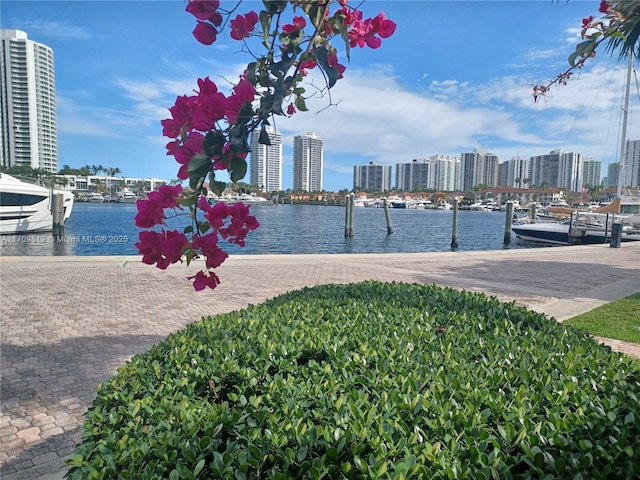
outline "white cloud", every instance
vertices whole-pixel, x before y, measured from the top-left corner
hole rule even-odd
[[[50,37],[65,39],[84,40],[91,38],[91,33],[86,27],[73,25],[66,22],[62,22],[38,19],[20,21],[20,28],[29,32],[30,36],[36,37],[39,35]]]

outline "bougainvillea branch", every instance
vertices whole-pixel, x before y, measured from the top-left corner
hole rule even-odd
[[[635,55],[640,59],[640,1],[613,1],[601,0],[599,10],[603,17],[596,19],[593,15],[582,19],[581,34],[582,41],[577,45],[575,51],[568,57],[569,68],[544,85],[533,85],[533,95],[535,103],[541,98],[545,98],[553,85],[566,85],[574,73],[582,68],[587,60],[596,56],[596,52],[601,43],[606,42],[610,50],[619,50],[620,56]],[[637,52],[633,50],[637,47]]]
[[[266,129],[276,116],[290,116],[307,110],[306,100],[316,93],[307,93],[306,77],[311,70],[318,69],[326,84],[322,92],[331,89],[342,76],[347,68],[338,60],[339,52],[332,41],[337,38],[342,41],[344,55],[349,61],[351,48],[359,47],[380,48],[383,39],[392,36],[397,25],[382,12],[372,18],[365,18],[362,11],[348,6],[348,0],[264,0],[261,12],[251,11],[231,17],[243,2],[238,2],[231,11],[222,10],[220,0],[190,0],[185,9],[197,19],[192,34],[198,42],[207,45],[214,44],[227,26],[230,38],[243,43],[243,51],[251,54],[251,60],[227,95],[209,77],[198,79],[195,94],[179,96],[169,109],[170,117],[162,121],[163,135],[169,138],[167,154],[173,156],[179,167],[177,177],[189,183],[188,188],[165,186],[137,203],[136,225],[141,228],[160,229],[141,232],[136,246],[143,256],[143,262],[165,269],[168,265],[186,260],[187,265],[196,258],[204,258],[204,268],[191,277],[195,289],[214,288],[221,282],[214,271],[228,256],[219,245],[221,239],[244,247],[247,234],[259,226],[258,221],[249,214],[249,207],[240,202],[230,206],[221,203],[211,205],[206,197],[210,191],[220,196],[227,184],[216,179],[216,171],[226,170],[232,182],[240,181],[247,173],[246,156],[250,150],[249,139],[253,132],[259,130],[259,143],[270,144]],[[166,213],[170,209],[177,215],[188,215],[191,221],[182,231],[167,230]],[[291,20],[283,18],[289,9],[292,14]]]

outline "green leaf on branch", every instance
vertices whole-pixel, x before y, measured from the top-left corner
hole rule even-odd
[[[219,197],[222,196],[223,193],[226,187],[226,183],[225,182],[215,181],[210,181],[209,185],[209,189],[215,194]]]
[[[232,182],[236,182],[243,179],[246,175],[247,171],[247,162],[243,159],[235,157],[230,163],[228,167],[228,171],[229,171]]]
[[[330,66],[328,62],[328,51],[323,45],[315,49],[316,59],[318,64],[327,76],[328,87],[331,88],[334,86],[338,79],[339,73],[337,68]]]
[[[198,222],[198,231],[202,234],[206,233],[210,228],[210,223],[207,221],[201,221],[203,222]]]
[[[266,11],[262,10],[259,15],[259,19],[263,30],[264,41],[265,47],[269,48],[270,26],[272,17],[270,13]],[[268,7],[271,2],[264,2]]]
[[[212,167],[212,163],[209,156],[202,154],[198,154],[193,156],[189,162],[188,167],[190,189],[196,190],[200,188],[202,180],[204,179]]]
[[[591,55],[597,46],[597,42],[594,40],[588,40],[578,44],[576,47],[576,51],[572,54],[570,56],[568,60],[569,64],[573,67],[575,67],[577,62],[576,61],[577,57],[585,58]]]
[[[212,130],[207,133],[203,141],[203,148],[204,154],[210,157],[221,154],[226,140],[224,135],[221,131],[217,130]]]
[[[274,14],[283,12],[287,7],[288,1],[284,0],[263,0],[263,2],[267,8],[269,13]]]
[[[266,130],[266,126],[264,123],[261,128],[261,129],[258,141],[259,144],[267,145],[271,145],[271,142],[268,134]]]
[[[296,108],[300,111],[308,111],[304,98],[301,96],[296,96],[295,100],[295,104]]]
[[[176,199],[176,202],[180,205],[188,207],[195,205],[197,201],[197,196],[194,192],[194,194],[188,195],[183,196]]]
[[[195,251],[192,249],[188,249],[185,254],[187,267],[189,265],[193,259],[197,255]]]
[[[342,11],[338,10],[334,15],[334,16],[328,19],[328,23],[335,32],[339,32],[345,44],[345,52],[347,60],[350,60],[350,42],[348,34],[347,26],[345,24],[345,16]]]

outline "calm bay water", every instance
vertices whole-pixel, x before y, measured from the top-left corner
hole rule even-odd
[[[276,206],[251,206],[251,212],[260,221],[261,227],[248,235],[245,248],[223,243],[223,247],[231,254],[288,254],[393,253],[441,252],[450,251],[453,211],[390,209],[393,234],[388,236],[383,208],[356,208],[354,214],[354,233],[352,238],[344,239],[344,207],[304,205],[292,205]],[[136,244],[140,230],[132,223],[137,209],[133,204],[105,203],[101,204],[76,203],[71,216],[65,224],[65,242],[54,242],[50,232],[25,235],[0,235],[0,255],[73,255],[82,256],[99,255],[138,255]],[[458,211],[458,251],[489,250],[503,249],[505,212]],[[172,228],[178,228],[187,221],[183,216],[172,220]],[[508,248],[528,248],[514,237]]]

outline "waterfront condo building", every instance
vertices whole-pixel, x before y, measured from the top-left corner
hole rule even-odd
[[[16,166],[28,166],[58,173],[58,163],[56,117],[56,101],[53,52],[51,48],[28,39],[24,31],[2,29],[0,33],[0,127],[1,134],[0,155],[0,164],[5,167]]]
[[[460,159],[454,157],[442,155],[434,155],[426,159],[415,159],[409,163],[404,163],[396,164],[396,190],[403,191],[423,190],[430,189],[442,191],[452,191],[460,189]]]
[[[523,159],[518,156],[516,156],[500,165],[500,185],[516,188],[529,188],[530,184],[531,161],[528,159]]]
[[[294,137],[293,167],[293,186],[294,190],[310,192],[317,192],[323,190],[323,140],[314,133],[307,133],[303,135],[298,135]]]
[[[562,188],[571,191],[580,191],[582,187],[583,164],[582,155],[578,153],[569,152],[560,149],[556,150],[552,150],[549,154],[531,157],[531,181],[532,185]]]
[[[462,153],[460,159],[461,163],[462,181],[462,191],[470,191],[476,186],[482,184],[492,187],[498,185],[499,175],[499,166],[501,162],[500,158],[496,155],[486,150],[474,149],[474,152]]]
[[[359,188],[365,190],[373,192],[382,192],[391,190],[391,181],[392,169],[391,165],[380,165],[374,162],[370,162],[368,165],[354,166],[353,188],[355,189]]]
[[[260,131],[254,130],[251,137],[250,170],[250,184],[257,186],[264,192],[276,192],[282,190],[282,134],[269,126],[265,129],[269,139],[269,145],[259,143]]]
[[[607,170],[607,175],[604,187],[607,188],[613,187],[618,185],[620,166],[620,162],[613,162],[608,165]]]
[[[596,186],[601,184],[602,172],[602,162],[596,159],[591,158],[583,160],[582,171],[582,187]]]
[[[632,188],[636,188],[640,187],[640,139],[636,140],[627,140],[625,144],[625,149],[620,174],[622,177],[622,187],[625,188],[629,187]]]

